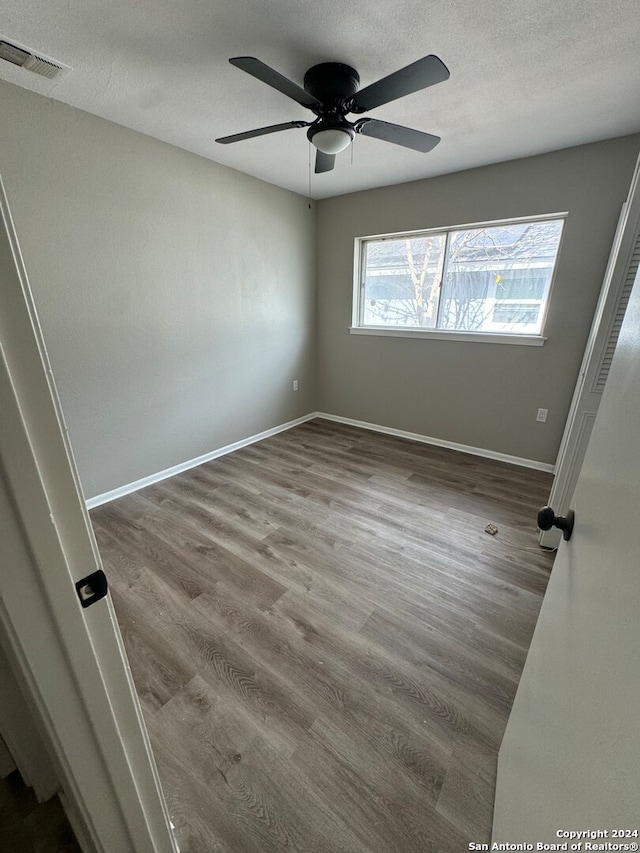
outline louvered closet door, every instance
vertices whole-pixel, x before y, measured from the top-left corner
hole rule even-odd
[[[607,337],[607,343],[601,357],[594,383],[593,390],[602,393],[604,389],[615,350],[636,274],[640,265],[640,234],[638,234],[636,240],[627,274],[617,307]]]
[[[585,353],[559,453],[555,478],[548,503],[558,515],[564,515],[569,508],[606,383],[634,280],[640,264],[640,158],[630,188],[629,196],[623,207],[604,278],[602,290]],[[555,528],[540,535],[540,544],[546,547],[557,547],[561,538],[560,532]]]

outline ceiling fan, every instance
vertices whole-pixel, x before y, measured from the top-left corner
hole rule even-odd
[[[237,57],[229,59],[230,63],[282,93],[313,112],[316,117],[313,121],[293,121],[269,126],[216,139],[218,143],[227,144],[294,128],[308,127],[307,136],[317,150],[315,166],[315,173],[328,172],[334,168],[336,154],[348,147],[358,133],[426,153],[438,144],[440,137],[403,126],[367,117],[350,122],[346,117],[349,113],[359,114],[448,79],[451,73],[436,55],[428,55],[358,91],[360,79],[356,69],[341,63],[331,62],[315,65],[306,72],[302,88],[255,57]]]

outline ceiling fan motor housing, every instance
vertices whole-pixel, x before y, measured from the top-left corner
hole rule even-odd
[[[303,83],[304,89],[324,104],[328,106],[332,105],[339,106],[347,99],[352,97],[358,90],[360,79],[356,70],[349,66],[341,63],[328,62],[316,65],[309,69],[305,74]]]

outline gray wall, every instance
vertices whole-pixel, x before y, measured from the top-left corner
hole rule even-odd
[[[314,216],[306,199],[67,106],[0,81],[0,167],[49,352],[85,494],[89,498],[305,414],[315,409],[315,307]],[[291,391],[294,378],[300,381],[300,391]]]
[[[547,463],[555,460],[620,211],[627,194],[640,144],[640,137],[632,136],[411,183],[332,198],[318,203],[317,242],[319,334],[319,409],[326,412]],[[542,347],[350,335],[355,237],[556,212],[569,211],[545,332],[549,339]],[[550,409],[546,425],[535,422],[538,407]]]

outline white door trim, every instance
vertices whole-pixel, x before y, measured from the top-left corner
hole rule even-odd
[[[106,853],[177,853],[149,742],[109,596],[91,608],[82,609],[76,596],[74,582],[100,568],[100,559],[83,500],[49,364],[4,190],[0,179],[0,501],[0,518],[4,563],[0,578],[0,618],[9,646],[5,650],[21,678],[21,687],[43,732],[65,794],[81,820],[84,849]]]

